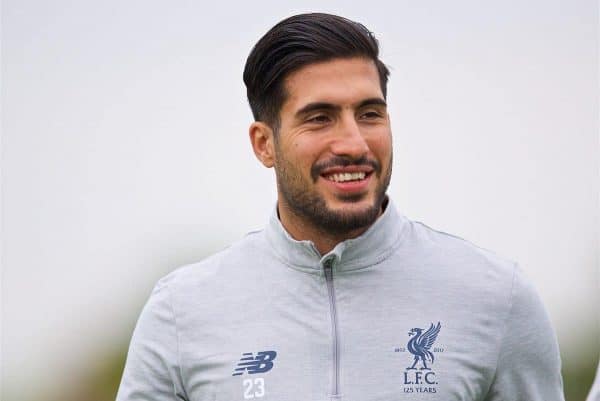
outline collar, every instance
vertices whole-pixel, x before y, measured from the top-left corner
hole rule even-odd
[[[381,216],[362,234],[358,237],[340,242],[331,251],[324,255],[320,255],[313,242],[309,240],[298,241],[292,238],[282,225],[278,217],[276,207],[265,230],[267,240],[278,258],[291,267],[311,273],[322,273],[324,264],[333,258],[333,269],[339,271],[350,271],[365,268],[379,263],[388,257],[400,244],[400,238],[407,225],[407,219],[398,213],[392,201],[388,199],[388,204]]]

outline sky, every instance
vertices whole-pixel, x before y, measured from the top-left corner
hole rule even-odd
[[[276,195],[273,173],[258,163],[249,146],[248,127],[252,120],[241,77],[245,60],[254,43],[277,21],[295,13],[313,11],[333,12],[364,23],[381,41],[382,59],[391,69],[388,100],[394,138],[394,171],[389,193],[402,214],[437,229],[457,235],[519,263],[533,281],[549,311],[563,349],[571,350],[598,331],[599,248],[598,3],[593,1],[371,1],[366,4],[335,1],[303,1],[296,8],[276,1],[231,2],[161,1],[58,1],[9,0],[2,1],[2,359],[4,386],[19,388],[34,381],[40,387],[68,382],[93,354],[128,340],[140,310],[156,280],[171,270],[220,250],[249,231],[261,228],[274,208]]]

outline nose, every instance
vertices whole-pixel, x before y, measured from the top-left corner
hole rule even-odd
[[[351,116],[345,116],[339,120],[337,129],[335,133],[335,138],[331,145],[331,151],[336,155],[353,159],[357,159],[367,154],[369,150],[368,145],[364,137],[360,127],[353,115]]]

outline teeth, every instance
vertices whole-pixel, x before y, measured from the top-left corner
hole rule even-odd
[[[338,173],[330,175],[327,178],[332,181],[337,182],[345,182],[350,181],[361,180],[365,178],[366,174],[365,172],[357,172],[353,173]]]

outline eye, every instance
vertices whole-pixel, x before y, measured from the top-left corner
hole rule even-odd
[[[376,119],[382,117],[382,115],[380,112],[374,111],[370,110],[372,111],[367,111],[363,113],[360,115],[360,119],[367,120]]]
[[[321,124],[330,122],[330,119],[328,115],[322,114],[318,114],[320,115],[315,115],[310,117],[305,121],[308,123],[312,123]]]

